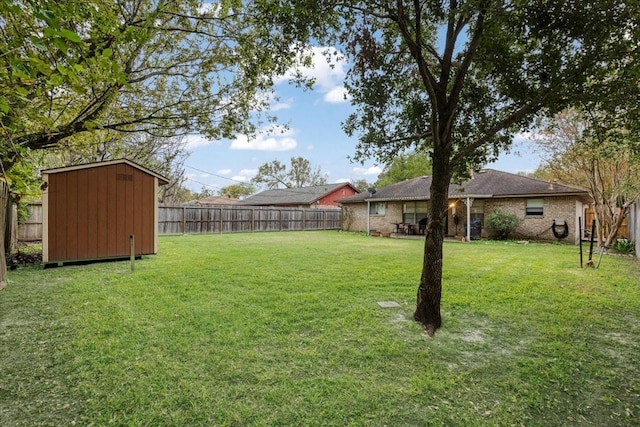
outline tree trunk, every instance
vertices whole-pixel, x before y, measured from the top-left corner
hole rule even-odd
[[[442,323],[441,318],[440,307],[442,284],[442,266],[444,233],[448,199],[448,191],[450,179],[449,163],[445,158],[439,161],[434,157],[433,173],[430,194],[429,216],[426,229],[423,265],[420,283],[417,294],[417,304],[414,319],[424,326],[429,336],[433,336]]]
[[[608,249],[614,244],[617,239],[618,232],[624,220],[628,213],[629,207],[626,205],[617,209],[612,220],[613,224],[604,240],[603,246]]]
[[[7,273],[4,242],[6,229],[5,225],[7,208],[11,203],[8,185],[4,181],[0,181],[0,235],[2,244],[0,246],[0,289],[5,287]]]

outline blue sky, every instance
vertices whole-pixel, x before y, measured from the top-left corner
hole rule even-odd
[[[263,128],[264,133],[252,140],[242,135],[233,140],[209,141],[198,135],[191,135],[187,140],[187,148],[190,154],[185,163],[185,171],[187,176],[186,187],[193,191],[199,191],[204,187],[216,192],[221,188],[239,182],[249,182],[261,164],[277,160],[288,165],[291,157],[304,157],[326,174],[330,183],[353,181],[363,179],[374,183],[383,166],[371,161],[364,164],[353,163],[347,158],[354,155],[357,139],[347,137],[340,125],[352,111],[349,101],[344,99],[343,79],[347,68],[346,64],[338,62],[334,68],[328,66],[322,54],[322,48],[314,48],[315,66],[303,71],[317,80],[313,91],[304,91],[289,84],[286,75],[279,81],[276,88],[279,99],[270,105],[280,124],[288,124],[288,129],[273,125]],[[509,172],[534,171],[540,162],[540,158],[531,148],[524,135],[518,135],[511,154],[503,154],[498,161],[486,166]]]

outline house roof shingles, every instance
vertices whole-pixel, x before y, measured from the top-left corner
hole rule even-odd
[[[193,204],[202,205],[233,205],[238,203],[239,199],[229,197],[225,196],[211,196],[202,199],[196,200]]]
[[[239,204],[256,206],[265,205],[295,205],[310,204],[314,203],[332,192],[345,186],[350,186],[350,183],[339,183],[335,184],[328,184],[316,186],[297,188],[291,188],[267,190],[249,197],[239,202]]]
[[[485,198],[491,198],[578,195],[586,197],[587,191],[573,187],[491,169],[484,169],[477,173],[469,180],[461,184],[451,184],[449,188],[449,198],[462,198],[466,197]],[[367,192],[339,200],[340,203],[356,203],[366,201],[423,200],[430,199],[431,176],[423,176],[390,185],[379,189],[372,195]]]

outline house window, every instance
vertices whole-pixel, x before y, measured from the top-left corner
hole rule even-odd
[[[421,220],[427,218],[428,210],[428,201],[416,201],[414,202],[405,202],[403,205],[403,223],[413,224],[417,224]]]
[[[386,205],[386,203],[380,202],[376,202],[374,203],[370,203],[369,214],[372,215],[385,215]]]
[[[526,216],[536,216],[540,217],[543,216],[544,206],[543,199],[526,199],[526,208],[525,212]]]

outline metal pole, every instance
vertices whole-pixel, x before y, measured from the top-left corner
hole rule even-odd
[[[583,259],[582,240],[582,218],[580,217],[578,218],[579,236],[579,240],[580,260],[580,267],[583,268]]]
[[[466,232],[467,230],[466,236],[467,242],[471,242],[471,208],[472,200],[474,200],[467,197],[466,200],[466,213],[467,227]]]
[[[592,267],[593,267],[592,254],[593,256],[593,247],[595,235],[596,220],[594,219],[593,218],[592,224],[590,240],[589,256],[588,259],[587,266]]]
[[[600,264],[603,254],[604,250],[605,250],[604,246],[601,246],[600,248],[600,252],[598,261],[596,265],[596,268],[599,268]]]
[[[367,235],[370,235],[370,201],[367,201]]]
[[[134,271],[135,261],[135,251],[134,234],[130,235],[130,255],[131,269],[132,273]]]

